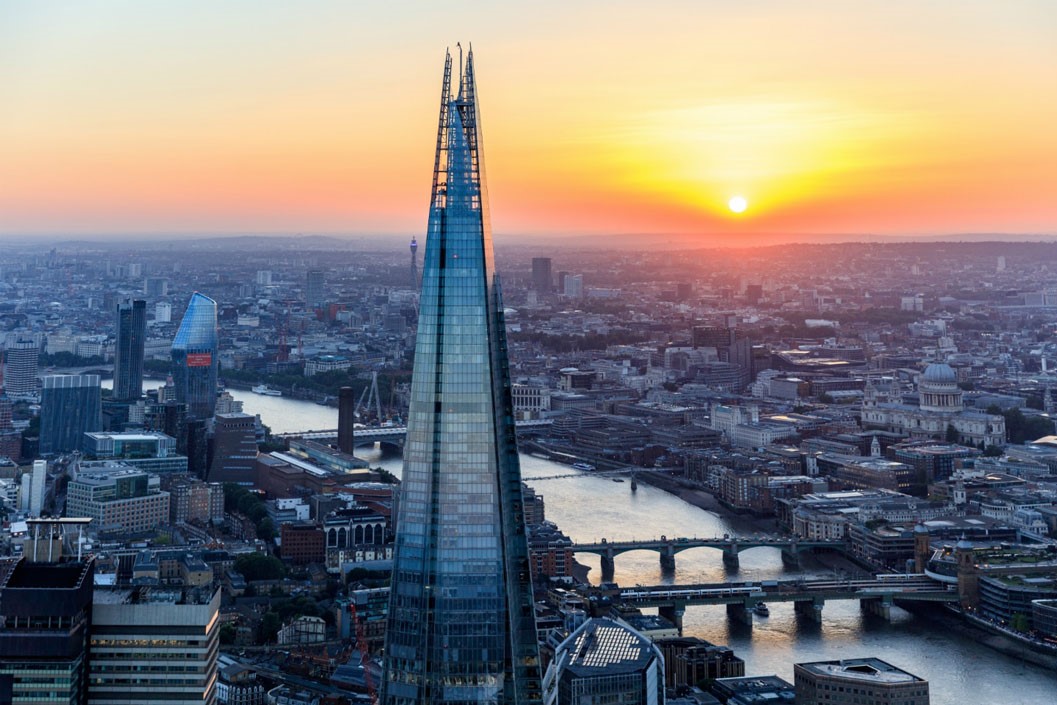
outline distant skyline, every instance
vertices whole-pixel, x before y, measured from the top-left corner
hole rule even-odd
[[[748,245],[839,236],[952,236],[987,233],[1022,239],[1057,235],[1057,3],[1050,0],[931,0],[847,3],[838,0],[609,2],[472,3],[279,2],[275,0],[160,3],[91,0],[71,5],[11,1],[0,6],[0,234],[70,238],[147,233],[302,233],[406,237],[425,231],[438,93],[443,49],[472,41],[476,52],[493,226],[499,239],[642,232],[641,240],[672,238],[703,246]]]

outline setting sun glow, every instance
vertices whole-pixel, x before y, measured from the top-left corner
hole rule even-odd
[[[299,4],[264,0],[249,13],[204,0],[177,3],[0,3],[0,91],[5,98],[0,137],[0,235],[152,233],[340,233],[393,236],[402,243],[423,227],[436,134],[437,63],[447,46],[473,39],[477,53],[494,230],[530,238],[619,233],[687,235],[705,243],[781,241],[797,234],[870,233],[885,235],[1057,232],[1057,132],[1057,42],[1057,4],[1049,0],[962,3],[954,14],[943,0],[848,3],[826,0],[774,3],[677,2],[666,12],[642,2],[576,3],[542,0],[527,14],[508,4],[447,0],[441,12],[433,3],[354,3],[314,0],[308,13]]]

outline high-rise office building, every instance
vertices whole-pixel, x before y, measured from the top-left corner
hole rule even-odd
[[[144,288],[144,295],[153,298],[168,296],[168,279],[163,277],[149,277],[145,279]]]
[[[152,590],[148,588],[134,588],[129,590],[96,590],[93,601],[89,668],[88,705],[127,705],[132,702],[142,705],[213,705],[216,701],[220,590],[211,593],[195,590]]]
[[[186,404],[188,418],[207,419],[213,416],[217,394],[218,349],[217,302],[196,291],[192,296],[172,344],[173,378],[177,401]]]
[[[31,552],[26,558],[0,561],[0,704],[31,703],[42,705],[86,705],[88,680],[87,672],[88,640],[93,584],[94,558],[80,561],[33,562]],[[30,531],[38,530],[35,522]]]
[[[308,307],[313,309],[322,307],[325,303],[325,275],[323,269],[311,269],[307,271],[306,277],[305,300]]]
[[[583,298],[584,293],[583,280],[583,274],[574,275],[569,274],[565,276],[563,286],[563,295],[568,298],[577,299]]]
[[[4,373],[4,380],[6,391],[13,397],[31,396],[36,394],[38,387],[38,364],[40,353],[40,347],[36,342],[29,340],[19,340],[7,347],[4,353],[5,368]]]
[[[665,686],[664,663],[662,653],[652,641],[624,623],[608,618],[592,618],[585,622],[558,646],[545,679],[546,705],[579,705],[586,702],[619,703],[626,705],[665,705]]]
[[[244,413],[216,414],[213,457],[208,476],[209,482],[232,483],[253,486],[256,474],[256,458],[258,454],[255,417]]]
[[[532,288],[537,292],[543,294],[549,294],[553,291],[552,262],[551,258],[543,257],[532,258]]]
[[[0,458],[5,457],[17,462],[21,458],[22,436],[21,431],[15,428],[13,424],[13,403],[4,390],[2,383],[2,375],[0,375]]]
[[[21,511],[30,517],[36,518],[41,516],[46,489],[47,479],[47,462],[43,460],[35,460],[30,471],[23,472],[21,479],[20,506]]]
[[[39,453],[46,456],[81,450],[85,433],[102,430],[101,392],[100,377],[96,375],[55,375],[44,377],[41,396]]]
[[[142,383],[143,379],[144,349],[146,335],[146,300],[130,300],[117,305],[116,325],[115,364],[113,396],[116,400],[135,400],[143,395]]]
[[[541,702],[541,679],[513,415],[500,285],[495,272],[480,137],[472,50],[452,95],[452,59],[446,56],[436,159],[421,291],[420,309],[385,652],[381,702],[385,705],[506,704]]]
[[[172,319],[172,305],[166,302],[159,302],[155,304],[155,323],[170,323]]]

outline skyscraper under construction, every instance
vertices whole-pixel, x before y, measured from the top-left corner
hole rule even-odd
[[[454,86],[451,54],[445,60],[436,157],[421,286],[420,313],[409,415],[382,688],[382,705],[540,703],[541,681],[523,513],[500,285],[494,268],[472,50],[461,60]]]

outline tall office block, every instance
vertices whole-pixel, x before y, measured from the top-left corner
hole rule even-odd
[[[567,274],[564,279],[563,290],[563,295],[568,298],[578,299],[583,298],[584,294],[583,279],[583,275],[579,274],[575,275]]]
[[[172,314],[172,305],[166,302],[159,302],[155,304],[155,322],[160,324],[163,323],[170,323]]]
[[[580,705],[587,702],[608,703],[620,703],[624,705],[665,705],[665,684],[663,655],[657,645],[625,623],[606,618],[592,618],[585,622],[558,646],[545,678],[546,705]]]
[[[532,258],[532,288],[539,293],[548,294],[553,291],[552,264],[551,258],[542,257]]]
[[[343,453],[354,454],[355,444],[355,411],[357,402],[353,387],[343,387],[339,389],[338,402],[338,447]]]
[[[306,303],[309,308],[321,308],[325,302],[325,277],[323,269],[312,269],[307,271],[306,278],[305,299]]]
[[[30,517],[36,518],[41,516],[46,489],[47,473],[47,462],[43,460],[35,460],[31,470],[23,473],[21,478],[20,507],[21,511]]]
[[[495,272],[479,128],[472,50],[452,96],[452,60],[446,56],[441,102],[439,131],[421,291],[420,309],[389,612],[381,702],[385,705],[540,703],[542,697],[540,672],[513,416],[500,284]]]
[[[27,340],[19,340],[6,348],[4,357],[5,361],[4,380],[6,391],[13,396],[31,396],[36,394],[38,382],[38,364],[40,353],[40,347],[36,342]]]
[[[31,703],[35,705],[85,705],[87,697],[87,673],[88,635],[93,584],[94,559],[90,557],[83,561],[33,562],[28,558],[0,561],[0,704]]]
[[[131,300],[118,304],[117,308],[116,325],[115,366],[113,396],[115,400],[138,400],[143,394],[143,380],[144,348],[146,336],[146,300]]]
[[[0,458],[5,457],[17,462],[21,458],[22,436],[21,431],[15,428],[13,424],[13,403],[6,393],[0,380]]]
[[[213,416],[217,394],[218,350],[217,305],[215,301],[195,291],[192,296],[172,344],[173,378],[177,401],[186,404],[188,419],[207,419]]]
[[[243,413],[231,413],[229,414],[217,414],[214,434],[214,451],[208,476],[209,482],[234,483],[253,486],[255,480],[257,449],[255,416]]]
[[[44,377],[41,397],[39,451],[42,456],[81,451],[85,432],[102,431],[100,376],[96,375],[56,375]]]
[[[129,590],[96,590],[93,601],[89,669],[88,705],[214,705],[216,699],[220,590],[211,593],[189,590],[179,591],[136,588]]]

